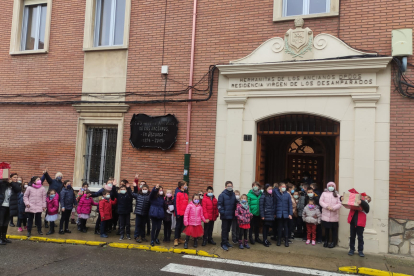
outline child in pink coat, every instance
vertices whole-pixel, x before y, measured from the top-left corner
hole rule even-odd
[[[87,189],[86,189],[83,194],[79,200],[78,206],[77,209],[78,217],[80,222],[80,226],[79,227],[81,232],[86,233],[87,231],[86,226],[86,222],[90,215],[92,208],[92,206],[98,206],[98,203],[94,201],[94,200],[91,196],[91,191]]]
[[[47,193],[46,201],[47,207],[47,212],[45,220],[49,222],[50,222],[50,229],[47,233],[46,235],[50,235],[54,233],[55,221],[57,220],[59,207],[59,196],[54,189],[50,189]]]
[[[329,182],[327,185],[327,189],[323,192],[319,200],[319,204],[322,209],[322,224],[325,228],[325,240],[324,247],[334,248],[336,244],[338,237],[338,232],[339,210],[341,206],[340,196],[336,190],[336,184],[333,182]],[[331,242],[328,246],[329,239],[329,235],[330,229],[332,232],[332,238]]]
[[[192,202],[187,205],[184,216],[184,224],[186,227],[184,231],[183,231],[186,235],[185,243],[184,244],[184,248],[186,249],[188,248],[188,244],[190,237],[194,237],[194,247],[197,248],[197,238],[204,236],[204,231],[201,225],[201,221],[207,223],[210,221],[204,217],[203,213],[203,209],[200,203],[199,194],[194,194],[192,200]]]

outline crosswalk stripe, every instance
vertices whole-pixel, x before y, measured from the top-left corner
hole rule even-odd
[[[234,260],[215,258],[206,257],[191,255],[184,255],[183,258],[214,262],[242,266],[257,267],[255,268],[269,269],[273,270],[290,272],[299,273],[308,275],[325,276],[344,276],[344,274],[313,269],[301,268],[288,266],[276,265],[260,263],[254,263]]]
[[[161,271],[166,272],[177,273],[183,275],[205,276],[259,276],[255,274],[250,274],[223,270],[208,268],[200,267],[185,265],[171,263],[161,269]]]

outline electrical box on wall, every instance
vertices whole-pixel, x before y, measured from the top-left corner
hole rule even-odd
[[[408,56],[412,55],[413,51],[412,34],[412,29],[399,29],[395,30],[392,30],[392,56]]]

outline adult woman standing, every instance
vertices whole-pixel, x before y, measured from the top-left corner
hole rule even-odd
[[[21,191],[21,185],[17,181],[17,174],[13,173],[15,174],[11,174],[10,180],[5,180],[0,182],[0,245],[4,245],[12,242],[6,238],[7,231],[10,218],[10,215],[16,216],[18,208],[18,197]]]
[[[46,191],[42,184],[40,177],[34,176],[31,180],[32,185],[27,188],[23,198],[26,207],[25,211],[28,216],[28,226],[27,231],[28,229],[27,237],[30,237],[34,219],[37,226],[39,235],[43,235],[41,230],[42,226],[41,219],[42,212],[46,210]]]
[[[331,248],[335,247],[338,236],[338,232],[339,210],[341,206],[340,198],[336,189],[336,184],[333,182],[328,182],[327,187],[320,197],[319,204],[322,208],[322,224],[325,229],[325,240],[324,247],[328,247]],[[332,240],[328,246],[329,236],[330,229],[332,232]]]
[[[286,183],[280,183],[278,189],[274,188],[274,201],[276,213],[277,225],[278,235],[277,242],[277,246],[281,246],[282,228],[283,230],[283,235],[285,239],[285,246],[289,248],[289,243],[288,236],[289,232],[288,223],[290,219],[292,219],[293,212],[292,205],[292,200],[290,194],[286,190]]]

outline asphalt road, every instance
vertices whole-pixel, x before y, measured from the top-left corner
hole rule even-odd
[[[223,262],[214,262],[207,259],[191,259],[179,254],[150,252],[141,250],[135,250],[79,245],[44,243],[21,241],[15,241],[5,246],[0,246],[0,275],[91,275],[129,275],[133,274],[146,275],[195,275],[199,276],[210,275],[230,276],[265,275],[292,276],[309,275],[309,273],[289,272],[266,268],[253,267],[258,263],[249,263],[250,265],[231,264]],[[326,272],[322,272],[322,275],[331,275]]]

